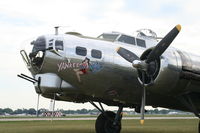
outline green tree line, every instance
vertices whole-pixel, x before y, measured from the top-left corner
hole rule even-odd
[[[36,110],[34,108],[26,109],[19,109],[13,110],[10,108],[3,108],[5,109],[0,108],[0,115],[11,114],[28,114],[32,115],[36,114]]]
[[[34,108],[26,109],[19,109],[13,110],[10,108],[3,108],[5,109],[0,108],[0,115],[10,114],[12,115],[21,114],[34,115],[36,114],[36,110]],[[61,110],[57,110],[55,111],[59,111],[63,113],[64,114],[99,114],[100,112],[96,109],[85,109],[71,110],[67,110],[59,109]],[[173,112],[183,113],[185,112],[175,110],[165,109],[157,110],[159,109],[150,109],[152,110],[147,110],[146,114],[170,114],[168,113]],[[46,112],[49,110],[45,109],[39,109],[39,112],[38,113],[40,114],[44,112]],[[135,111],[123,111],[126,113],[131,114],[135,114]],[[117,112],[116,110],[113,112]]]

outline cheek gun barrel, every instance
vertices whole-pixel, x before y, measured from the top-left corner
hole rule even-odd
[[[16,75],[19,77],[33,83],[33,84],[39,81],[35,79],[24,74],[19,74],[21,75]]]

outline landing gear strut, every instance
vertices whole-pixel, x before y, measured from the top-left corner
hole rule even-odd
[[[95,103],[91,102],[89,102],[93,105],[98,109],[101,113],[97,118],[95,125],[95,127],[96,133],[120,133],[121,129],[121,123],[122,115],[121,115],[123,108],[123,106],[119,106],[119,108],[117,112],[118,113],[115,113],[111,111],[104,111],[103,107],[100,102],[101,110]]]

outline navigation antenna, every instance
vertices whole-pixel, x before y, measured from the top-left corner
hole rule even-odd
[[[55,26],[54,29],[55,27],[55,35],[58,35],[59,33],[59,31],[58,31],[60,27],[62,28],[66,28],[67,27],[67,28],[72,26]]]
[[[55,28],[55,35],[58,35],[58,30],[60,26],[53,27]]]

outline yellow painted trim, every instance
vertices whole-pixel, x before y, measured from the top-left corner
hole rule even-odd
[[[140,120],[140,124],[143,125],[144,125],[144,120]]]
[[[120,47],[119,47],[115,49],[117,50],[115,51],[119,51]]]
[[[177,30],[180,31],[181,29],[181,25],[179,24],[177,25],[176,26]]]

